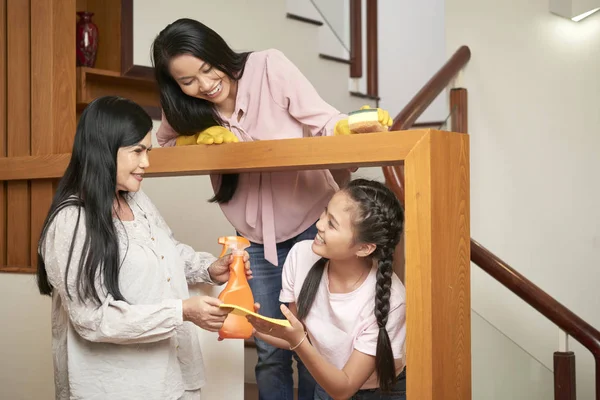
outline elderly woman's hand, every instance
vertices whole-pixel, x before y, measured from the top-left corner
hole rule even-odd
[[[220,308],[219,305],[223,302],[216,298],[205,296],[194,296],[183,301],[183,317],[184,321],[188,321],[193,323],[203,329],[214,332],[218,331],[222,326],[227,316],[229,310]]]
[[[228,254],[214,261],[208,269],[209,274],[213,282],[220,284],[226,283],[229,279],[229,275],[230,265],[233,261],[233,254]],[[252,272],[250,268],[249,255],[245,250],[243,260],[244,258],[245,266],[246,276],[248,280],[252,279]]]

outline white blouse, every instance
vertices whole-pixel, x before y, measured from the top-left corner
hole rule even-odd
[[[182,320],[182,300],[189,297],[188,284],[203,282],[212,283],[207,268],[217,259],[209,253],[196,252],[189,246],[178,242],[156,208],[144,193],[138,191],[127,199],[134,215],[134,221],[114,220],[119,242],[119,248],[122,264],[119,274],[119,286],[126,301],[117,301],[106,293],[101,277],[97,278],[96,287],[102,302],[100,306],[90,301],[83,303],[78,300],[76,288],[77,273],[86,231],[84,208],[78,223],[78,208],[73,206],[61,210],[49,227],[45,243],[41,248],[49,281],[53,288],[52,317],[53,352],[55,375],[56,399],[94,399],[129,400],[133,399],[156,400],[178,399],[186,393],[198,391],[205,383],[204,368],[196,325]],[[74,249],[67,278],[70,299],[65,289],[65,276],[69,250],[74,239]],[[73,233],[77,226],[77,234],[73,240]]]

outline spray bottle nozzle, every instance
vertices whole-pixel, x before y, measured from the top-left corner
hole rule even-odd
[[[225,255],[228,249],[231,249],[234,255],[242,255],[245,248],[250,247],[250,242],[245,238],[237,236],[228,236],[224,237],[220,237],[218,240],[218,243],[223,245],[223,249],[219,257],[219,258]]]

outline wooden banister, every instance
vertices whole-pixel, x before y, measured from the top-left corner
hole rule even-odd
[[[394,124],[390,130],[403,130],[410,129],[412,126],[427,108],[450,83],[455,76],[463,69],[470,59],[471,55],[470,49],[466,46],[461,46],[445,64],[423,87],[400,112],[394,120]]]
[[[595,384],[596,388],[596,400],[600,400],[600,332],[567,308],[506,263],[477,242],[471,238],[471,261],[477,265],[496,280],[542,314],[570,336],[574,338],[591,352],[595,358],[596,366]]]
[[[560,303],[502,260],[471,238],[471,260],[487,273],[545,316],[556,325],[591,351],[596,358],[600,357],[600,332]]]
[[[390,130],[406,130],[411,128],[416,121],[441,92],[449,85],[452,80],[466,65],[470,59],[471,53],[469,47],[462,45],[444,65],[423,87],[396,116],[393,124]],[[383,171],[387,184],[392,185],[397,184],[397,196],[404,206],[404,173],[402,165],[393,167],[383,167]]]

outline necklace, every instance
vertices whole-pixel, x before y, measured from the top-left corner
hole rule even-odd
[[[346,293],[354,291],[365,275],[366,274],[371,270],[369,269],[365,269],[354,283],[353,285],[348,288],[344,287],[344,291],[342,292]],[[328,271],[330,271],[329,265],[330,266],[329,261],[328,260],[327,267]],[[331,285],[331,280],[330,283]]]

